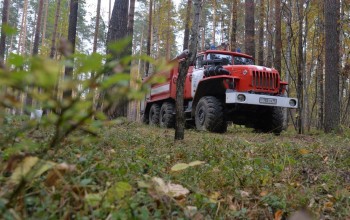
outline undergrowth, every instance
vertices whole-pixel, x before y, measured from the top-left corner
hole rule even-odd
[[[0,201],[1,219],[62,219],[219,219],[283,219],[300,210],[305,210],[316,219],[350,219],[350,133],[346,130],[342,135],[322,134],[297,135],[291,131],[277,136],[270,134],[257,134],[248,129],[231,126],[226,134],[221,135],[191,130],[186,130],[185,141],[173,142],[174,131],[152,127],[122,120],[105,123],[97,133],[99,137],[93,137],[78,130],[61,143],[58,148],[47,151],[43,154],[40,149],[35,149],[31,155],[55,163],[65,163],[75,167],[61,174],[52,184],[49,180],[50,172],[48,171],[31,180],[9,208],[5,205],[7,200],[7,192],[11,191],[13,185],[9,184],[9,177],[0,177],[1,195]],[[159,186],[154,183],[156,176],[166,183],[177,184],[190,191],[174,197],[159,190]],[[27,134],[37,143],[44,142],[52,136],[50,129],[39,129]],[[180,163],[189,163],[195,161],[205,162],[176,171],[172,170],[173,166]],[[22,124],[21,120],[10,120],[7,127],[2,130],[8,132]],[[5,169],[8,161],[8,152],[1,150],[1,170]]]

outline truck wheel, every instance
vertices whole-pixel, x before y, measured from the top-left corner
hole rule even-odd
[[[159,121],[160,127],[169,128],[173,128],[175,124],[175,117],[174,113],[175,107],[173,103],[169,102],[164,102],[161,107],[160,112],[160,116]]]
[[[267,107],[259,116],[259,118],[257,122],[254,127],[256,131],[260,132],[269,133],[273,133],[279,136],[283,129],[283,115],[282,108],[278,107]]]
[[[227,131],[227,123],[225,119],[224,112],[224,108],[223,104],[220,100],[215,97],[211,96],[205,96],[200,99],[196,107],[195,116],[195,120],[196,128],[199,130],[205,130],[218,133],[223,133]]]
[[[154,126],[155,125],[159,125],[160,109],[160,105],[156,103],[153,103],[149,111],[149,124]]]

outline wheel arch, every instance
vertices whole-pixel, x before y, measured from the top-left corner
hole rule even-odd
[[[227,77],[219,77],[221,78],[216,78],[214,79],[210,78],[202,80],[199,84],[196,91],[192,104],[192,110],[191,114],[193,118],[194,116],[196,107],[200,99],[205,96],[212,96],[216,97],[220,99],[225,99],[226,88],[224,85],[223,80]]]

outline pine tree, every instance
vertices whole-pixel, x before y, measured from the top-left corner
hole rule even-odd
[[[255,27],[254,15],[255,7],[254,0],[245,0],[245,53],[254,57],[255,57],[255,30],[254,25]]]
[[[4,0],[3,4],[2,19],[1,33],[0,46],[0,64],[3,63],[4,63],[5,56],[6,38],[5,27],[8,23],[9,13],[8,15],[9,9],[10,0]]]
[[[78,12],[79,0],[71,0],[70,5],[69,23],[68,32],[68,42],[70,43],[71,47],[71,53],[74,54],[75,50],[77,28]],[[66,66],[64,76],[69,79],[72,78],[73,74],[73,67],[71,66]],[[71,98],[72,96],[72,90],[70,89],[63,92],[63,98]]]
[[[40,36],[42,24],[42,16],[44,0],[40,0],[39,3],[38,7],[37,20],[35,32],[33,48],[32,55],[36,55],[38,54],[39,46]]]
[[[339,36],[340,0],[324,0],[324,4],[325,8],[324,10],[325,22],[325,60],[328,62],[325,62],[325,108],[324,129],[326,133],[339,130],[340,121],[340,115],[339,92],[339,75],[340,71],[339,62]]]
[[[57,4],[56,5],[56,10],[54,23],[54,27],[52,35],[51,43],[50,58],[54,59],[56,51],[56,41],[57,35],[58,23],[60,15],[61,0],[56,0]]]

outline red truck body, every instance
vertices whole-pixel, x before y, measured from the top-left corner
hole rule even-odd
[[[185,109],[188,122],[194,121],[198,130],[207,130],[215,132],[226,132],[227,122],[231,121],[237,124],[242,124],[266,132],[273,132],[279,134],[282,130],[282,113],[281,108],[297,108],[297,99],[285,97],[285,91],[288,84],[282,81],[279,72],[272,68],[254,65],[254,61],[251,56],[241,53],[217,50],[208,50],[198,54],[194,65],[189,67],[185,82],[184,97]],[[178,75],[179,63],[183,60],[173,60],[174,66],[170,71],[155,74],[150,77],[163,75],[166,79],[166,82],[152,85],[143,107],[143,114],[144,122],[157,125],[158,124],[164,127],[172,127],[175,122],[175,112],[174,108],[176,93],[176,86]],[[214,120],[220,121],[220,125],[215,125]],[[272,125],[263,127],[266,123],[270,124],[277,119]],[[220,115],[218,119],[215,115]]]

